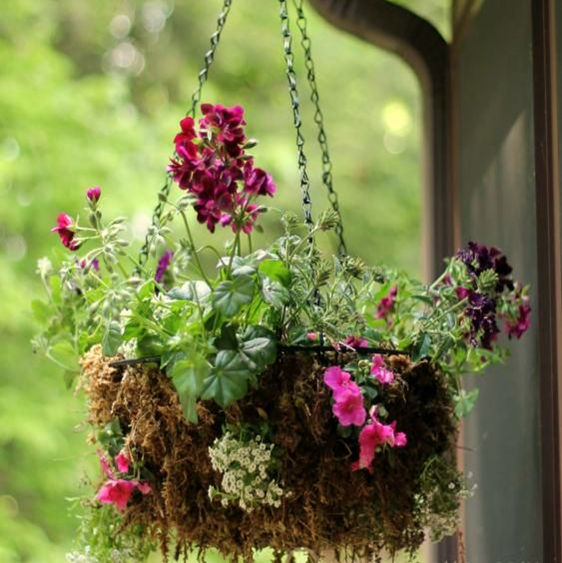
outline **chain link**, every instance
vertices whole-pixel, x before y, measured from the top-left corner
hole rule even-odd
[[[204,65],[198,76],[198,85],[191,98],[192,105],[186,115],[194,118],[201,96],[203,87],[208,78],[209,71],[214,61],[215,55],[233,0],[224,0],[222,11],[218,16],[216,29],[210,39],[210,48],[204,56]],[[167,173],[166,180],[158,195],[158,202],[154,209],[152,217],[152,224],[153,228],[157,228],[161,221],[165,203],[169,196],[173,182],[171,175]],[[154,238],[154,234],[150,230],[146,237],[143,245],[139,252],[138,262],[140,267],[144,266],[148,259],[152,242]],[[140,273],[137,267],[137,274]]]
[[[321,149],[322,157],[322,182],[328,192],[327,197],[338,219],[335,231],[339,239],[339,254],[343,255],[347,254],[346,246],[343,233],[343,224],[341,216],[337,194],[333,187],[333,183],[332,164],[329,152],[328,142],[324,124],[324,117],[320,107],[320,98],[316,79],[315,68],[312,56],[312,44],[307,29],[307,20],[303,8],[303,0],[292,0],[297,13],[297,25],[301,34],[301,39],[300,43],[304,52],[305,65],[307,72],[307,78],[311,93],[310,97],[315,109],[314,120],[318,128],[318,141]]]
[[[302,124],[296,74],[294,67],[294,55],[292,51],[292,37],[290,31],[290,27],[289,16],[287,6],[287,0],[279,0],[279,13],[281,21],[281,29],[284,53],[291,105],[293,113],[293,123],[296,133],[296,141],[298,156],[298,164],[300,176],[300,184],[302,199],[302,205],[305,223],[309,232],[313,227],[312,210],[310,194],[310,183],[307,170],[307,160],[304,150],[305,141],[302,131]]]

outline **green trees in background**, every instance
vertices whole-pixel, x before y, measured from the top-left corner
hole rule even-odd
[[[162,181],[178,122],[189,106],[199,68],[221,4],[219,0],[194,0],[173,4],[172,0],[131,0],[124,2],[89,2],[85,0],[14,0],[3,4],[0,33],[0,366],[0,561],[7,563],[46,563],[63,561],[76,525],[65,498],[90,493],[80,489],[81,474],[97,461],[85,445],[84,405],[63,387],[61,372],[43,358],[33,357],[29,342],[34,332],[29,302],[43,290],[35,273],[37,259],[58,248],[57,237],[48,233],[59,212],[81,211],[86,187],[102,185],[106,210],[134,218],[139,230],[129,234],[140,241]],[[319,84],[349,251],[367,259],[419,270],[420,165],[419,160],[420,98],[414,75],[397,60],[334,30],[311,13],[310,24]],[[261,140],[256,152],[262,166],[272,172],[279,187],[277,206],[299,210],[298,177],[291,112],[287,94],[276,1],[236,0],[202,99],[226,105],[245,105],[250,134]],[[320,168],[313,127],[306,130],[316,213],[328,206],[320,184]],[[301,81],[302,99],[308,98],[305,81]],[[311,121],[311,107],[305,107],[305,113]]]

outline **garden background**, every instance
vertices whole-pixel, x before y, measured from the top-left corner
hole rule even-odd
[[[3,3],[0,21],[0,416],[0,562],[5,563],[59,563],[71,546],[78,515],[69,499],[94,494],[84,483],[84,475],[97,476],[97,458],[86,440],[83,399],[65,388],[61,370],[45,358],[33,354],[30,343],[34,329],[31,301],[43,296],[36,270],[37,260],[47,254],[54,260],[62,252],[56,235],[49,233],[59,212],[83,212],[86,188],[101,185],[104,214],[133,217],[134,229],[128,234],[137,247],[149,222],[180,118],[185,115],[222,1],[218,0],[142,0],[115,1],[59,0],[13,0]],[[348,250],[373,264],[379,262],[420,272],[421,94],[414,73],[394,57],[339,32],[311,13],[309,22],[321,98],[334,165],[335,186],[338,191]],[[277,3],[273,0],[235,0],[202,101],[245,106],[249,134],[261,142],[255,151],[257,164],[271,172],[279,188],[273,206],[299,212],[300,202],[292,117],[286,86]],[[305,128],[313,183],[312,200],[316,214],[329,205],[320,185],[320,159],[314,143],[315,129]],[[448,19],[442,0],[402,0],[434,22],[446,36]],[[313,121],[303,72],[301,86],[305,119]],[[273,216],[264,223],[267,239],[273,239],[280,230]]]

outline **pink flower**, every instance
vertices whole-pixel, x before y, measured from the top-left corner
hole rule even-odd
[[[367,413],[364,407],[364,400],[359,388],[354,382],[353,386],[349,386],[337,394],[334,394],[335,402],[332,409],[334,415],[342,426],[352,426],[350,425],[360,426],[365,422]]]
[[[113,472],[110,468],[107,459],[102,452],[98,450],[97,453],[103,472],[111,479],[112,479],[116,478]]]
[[[115,457],[115,461],[117,466],[118,471],[125,474],[128,473],[130,464],[130,459],[126,453],[122,452]]]
[[[371,373],[380,383],[384,384],[388,384],[392,382],[395,378],[395,374],[391,370],[387,369],[385,365],[383,356],[380,354],[376,354],[372,356]]]
[[[311,332],[307,333],[306,338],[309,340],[313,340],[311,341],[317,340],[318,336],[319,335],[315,332]]]
[[[382,298],[378,306],[375,317],[378,319],[385,319],[393,312],[394,308],[395,301],[397,293],[397,286],[392,287],[387,296]]]
[[[359,460],[352,464],[352,470],[367,469],[372,473],[373,469],[371,465],[375,457],[376,450],[379,446],[388,445],[391,447],[404,447],[407,443],[407,436],[402,432],[395,433],[396,421],[389,425],[385,425],[378,420],[375,412],[372,417],[371,422],[362,429],[359,436],[359,443],[360,449]]]
[[[71,227],[73,226],[73,220],[66,214],[62,213],[57,216],[57,226],[52,228],[50,232],[57,232],[64,246],[73,251],[76,251],[80,247],[80,243],[74,240],[75,232]]]
[[[344,344],[345,345],[352,348],[356,349],[357,348],[364,348],[368,347],[368,340],[359,336],[350,335],[345,339]]]
[[[324,382],[333,392],[337,392],[348,385],[351,379],[351,375],[343,370],[338,366],[333,366],[326,369],[324,373]]]
[[[86,193],[87,197],[88,200],[93,203],[97,203],[99,201],[101,194],[101,188],[98,186],[94,186],[96,187],[89,188]]]
[[[122,479],[117,480],[109,480],[104,484],[98,493],[97,498],[100,502],[107,504],[115,504],[119,510],[124,510],[129,500],[132,493],[137,486],[135,482]]]
[[[152,488],[150,484],[147,482],[141,482],[133,481],[135,484],[137,489],[144,495],[148,494],[152,492]]]

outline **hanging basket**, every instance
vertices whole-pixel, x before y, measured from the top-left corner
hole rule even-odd
[[[232,0],[225,1],[189,113],[174,140],[176,150],[138,261],[125,250],[122,220],[102,222],[99,187],[88,189],[88,228],[61,213],[54,230],[72,254],[90,244],[94,247],[77,259],[74,253],[55,272],[45,260],[39,267],[50,301],[37,309],[45,326],[35,344],[66,369],[69,382],[76,376],[78,357],[81,365],[80,387],[87,392],[90,422],[103,473],[94,498],[87,499],[78,554],[69,554],[69,562],[142,561],[158,545],[165,556],[188,557],[191,549],[217,547],[224,555],[252,557],[253,549],[272,547],[279,561],[282,554],[302,547],[317,555],[329,549],[350,558],[405,551],[413,555],[429,531],[434,541],[456,532],[459,504],[469,494],[455,461],[456,423],[474,407],[478,390],[464,391],[460,377],[505,359],[507,352],[499,340],[501,323],[507,336],[519,338],[530,324],[529,290],[513,280],[507,258],[496,248],[471,242],[450,259],[442,276],[428,286],[384,267],[372,268],[347,254],[303,10],[301,0],[294,0],[322,156],[322,179],[331,208],[313,219],[300,107],[286,0],[279,0],[283,45],[295,130],[304,222],[283,213],[284,234],[267,248],[252,250],[250,234],[276,188],[271,176],[254,164],[242,108],[203,104],[198,127],[194,118]],[[211,231],[225,226],[234,236],[224,251],[194,245],[188,209]],[[339,254],[327,258],[319,251],[314,238],[322,231],[336,232]],[[175,217],[185,229],[184,237],[173,243],[169,225]],[[212,274],[200,262],[202,252],[215,253],[216,267]],[[176,200],[171,191],[175,182],[182,191]]]
[[[389,420],[398,420],[410,446],[376,456],[370,471],[350,471],[353,461],[359,458],[359,448],[340,434],[331,408],[332,396],[322,379],[327,365],[345,364],[356,359],[355,354],[346,353],[281,350],[278,358],[260,378],[258,387],[226,410],[207,400],[198,404],[199,424],[187,423],[176,390],[168,377],[155,366],[141,365],[110,367],[111,360],[103,357],[99,348],[94,348],[84,357],[84,383],[89,399],[91,424],[96,428],[114,429],[116,420],[124,438],[126,451],[133,452],[151,478],[152,495],[137,494],[128,506],[123,518],[127,526],[139,525],[160,542],[165,552],[172,537],[180,554],[187,554],[192,547],[216,547],[226,555],[252,557],[252,549],[270,547],[281,553],[304,547],[318,554],[326,550],[346,548],[348,553],[363,554],[404,549],[413,554],[424,539],[424,528],[430,524],[428,514],[455,522],[462,481],[454,465],[456,427],[451,396],[442,374],[426,360],[414,364],[405,355],[389,355],[387,362],[396,376],[378,399],[387,408]],[[224,506],[208,492],[214,488],[219,489],[224,475],[214,467],[209,452],[229,428],[257,429],[265,425],[278,458],[276,472],[283,491],[277,506],[257,505],[245,510],[235,503]],[[423,503],[442,503],[429,509]]]

